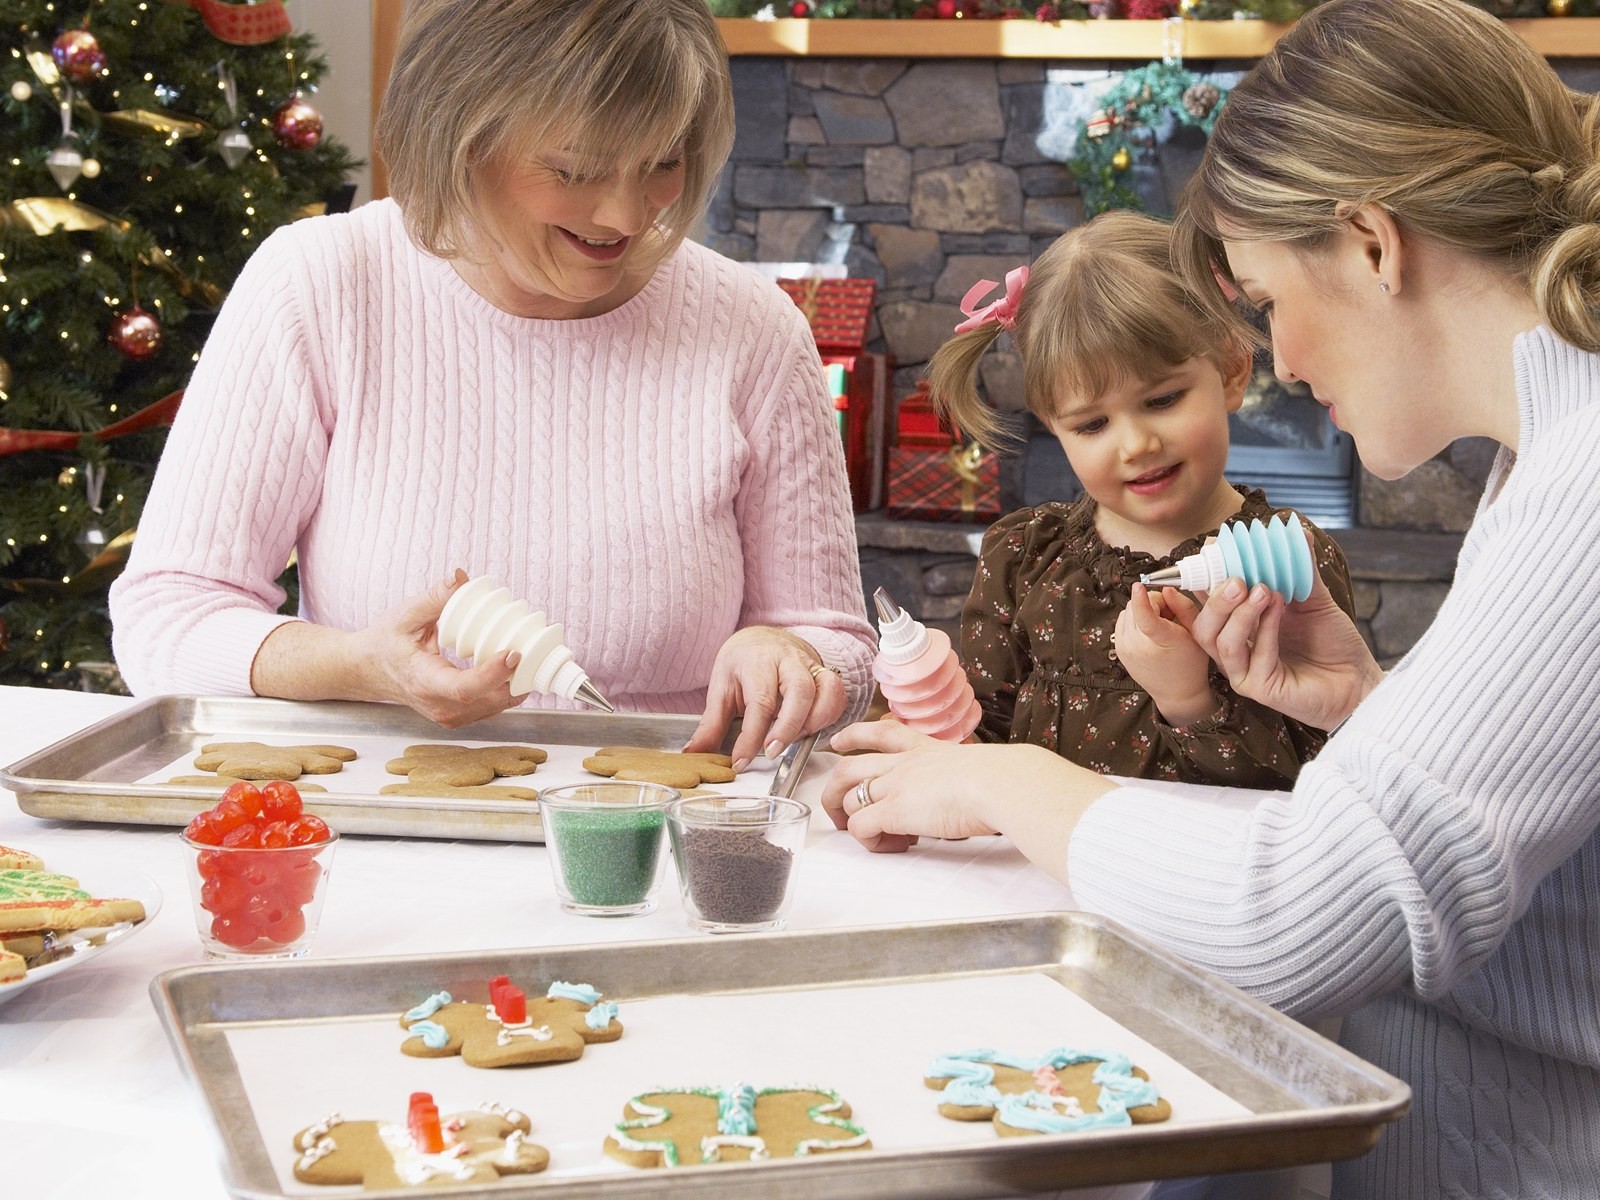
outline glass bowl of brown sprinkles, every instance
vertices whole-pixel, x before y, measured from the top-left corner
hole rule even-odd
[[[769,930],[783,926],[790,906],[796,863],[808,832],[810,809],[804,802],[782,797],[716,794],[681,798],[666,806],[667,826],[684,906],[691,925],[712,933]]]

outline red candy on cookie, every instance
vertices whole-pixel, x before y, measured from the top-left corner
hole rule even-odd
[[[220,849],[199,851],[196,867],[202,879],[201,906],[213,916],[211,933],[221,943],[241,950],[263,940],[273,946],[287,946],[305,933],[303,907],[314,897],[322,868],[315,858],[331,835],[323,819],[303,812],[302,798],[292,783],[273,781],[259,787],[246,781],[232,784],[213,808],[194,816],[183,832],[191,842]],[[235,854],[231,851],[272,850],[272,854]]]

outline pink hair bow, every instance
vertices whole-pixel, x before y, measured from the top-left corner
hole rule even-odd
[[[956,326],[954,332],[958,334],[976,329],[992,321],[999,324],[1002,329],[1009,331],[1015,328],[1016,315],[1029,275],[1029,269],[1025,264],[1010,271],[1005,275],[1005,293],[1003,297],[981,308],[977,307],[978,301],[998,285],[992,280],[980,280],[970,288],[961,301],[960,309],[968,318]]]

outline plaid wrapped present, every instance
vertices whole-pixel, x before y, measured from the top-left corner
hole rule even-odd
[[[889,453],[886,512],[889,516],[910,519],[990,523],[1001,514],[999,456],[961,438],[938,420],[923,380],[917,393],[901,399],[896,418],[896,444]]]

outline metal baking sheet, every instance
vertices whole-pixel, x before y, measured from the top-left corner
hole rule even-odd
[[[15,792],[21,811],[37,817],[61,820],[180,826],[217,799],[218,790],[138,782],[182,755],[195,753],[204,743],[228,740],[336,744],[343,738],[390,737],[416,742],[495,742],[585,746],[621,745],[666,749],[680,749],[698,724],[695,716],[639,713],[615,714],[517,709],[449,731],[402,705],[350,702],[295,702],[271,699],[168,696],[147,699],[0,770],[0,784]],[[341,833],[542,843],[544,839],[537,807],[528,802],[340,793],[337,774],[307,777],[329,791],[305,794],[306,808],[330,821]],[[815,743],[814,735],[792,744],[778,762],[767,790],[774,795],[793,796]],[[504,781],[538,788],[537,776]]]
[[[204,1099],[222,1149],[225,1178],[232,1196],[257,1200],[285,1196],[228,1037],[280,1026],[296,1029],[402,1012],[417,1002],[419,988],[478,998],[489,978],[585,980],[623,1006],[653,997],[742,996],[753,1008],[772,993],[1029,975],[1053,981],[1247,1110],[1246,1116],[1054,1136],[995,1138],[956,1145],[884,1146],[863,1152],[600,1175],[510,1177],[492,1185],[450,1189],[461,1197],[742,1197],[757,1193],[799,1200],[872,1200],[885,1195],[933,1200],[1004,1195],[1326,1162],[1363,1154],[1409,1105],[1409,1087],[1296,1022],[1099,917],[1077,913],[1050,913],[978,920],[634,943],[417,956],[193,967],[166,972],[152,981],[151,994],[182,1066]],[[865,1058],[881,1038],[881,1018],[792,1030],[789,1039],[804,1077],[811,1038],[843,1039]],[[476,1092],[492,1092],[492,1073],[464,1068]],[[563,1086],[573,1095],[584,1060],[542,1070],[575,1072]],[[908,1068],[910,1089],[926,1101],[919,1075],[922,1060]],[[718,1029],[683,1028],[682,1038],[717,1038]],[[361,1071],[361,1062],[340,1062],[341,1074]],[[1053,1044],[1072,1044],[1068,1030]]]

